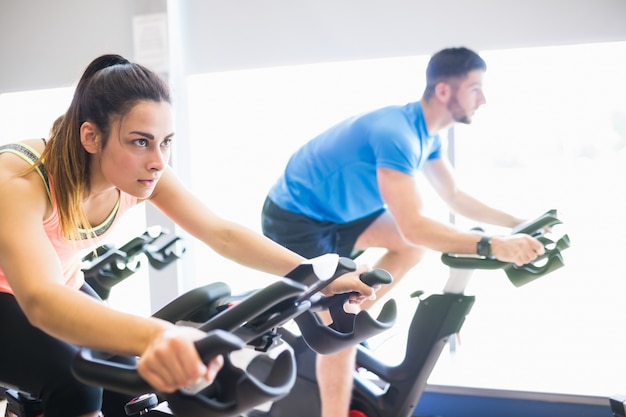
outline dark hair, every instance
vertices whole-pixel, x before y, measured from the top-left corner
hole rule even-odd
[[[132,63],[118,55],[104,55],[93,60],[85,70],[77,86],[71,103],[59,124],[52,132],[51,140],[44,150],[40,159],[45,162],[45,166],[54,186],[54,193],[57,203],[63,233],[68,238],[76,238],[80,235],[79,228],[86,228],[90,226],[81,208],[81,202],[85,191],[89,191],[90,185],[89,166],[90,154],[83,148],[80,137],[80,126],[87,121],[93,123],[101,132],[103,140],[101,147],[105,146],[109,136],[112,118],[124,116],[140,101],[171,102],[169,89],[164,80],[155,73],[138,64]]]
[[[470,71],[477,70],[487,71],[486,62],[475,52],[465,47],[456,47],[444,49],[434,54],[431,58],[427,66],[426,73],[426,86],[423,97],[428,98],[432,96],[436,85],[441,82],[451,78],[464,78]]]

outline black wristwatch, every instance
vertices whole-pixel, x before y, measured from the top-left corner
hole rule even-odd
[[[489,258],[490,256],[491,258],[491,237],[489,236],[482,236],[480,240],[477,243],[477,254],[480,256]]]

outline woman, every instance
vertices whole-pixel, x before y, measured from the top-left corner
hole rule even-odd
[[[87,294],[80,268],[80,254],[84,249],[98,246],[123,213],[140,202],[149,201],[184,229],[222,255],[248,267],[281,276],[303,261],[302,257],[243,227],[216,216],[185,188],[168,165],[173,136],[169,88],[156,74],[117,55],[105,55],[96,59],[88,66],[78,84],[69,110],[53,129],[49,140],[35,139],[3,146],[0,150],[0,327],[4,335],[0,347],[0,381],[20,387],[42,398],[46,417],[96,416],[102,405],[102,390],[79,383],[71,375],[69,363],[78,345],[138,357],[138,373],[158,391],[170,392],[204,378],[211,382],[223,363],[220,357],[203,364],[192,343],[205,335],[194,328],[176,326],[161,320],[136,316],[113,310]],[[356,273],[348,274],[333,283],[326,294],[354,291],[361,293],[355,303],[374,296],[374,290],[359,281],[358,275],[366,269],[362,266]],[[123,407],[118,404],[106,416],[123,415]]]

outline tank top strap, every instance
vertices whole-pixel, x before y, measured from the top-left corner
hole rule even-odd
[[[40,159],[40,154],[34,149],[28,145],[17,143],[10,143],[0,146],[0,153],[12,153],[20,157],[31,165],[34,165]],[[51,191],[48,177],[43,162],[40,162],[35,168],[36,171],[42,179],[45,185],[49,200],[52,201]]]

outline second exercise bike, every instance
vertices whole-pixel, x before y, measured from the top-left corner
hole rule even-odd
[[[389,365],[372,351],[361,345],[357,345],[356,368],[354,372],[350,417],[411,417],[421,397],[431,373],[442,351],[452,336],[459,332],[475,301],[475,296],[463,294],[475,269],[502,270],[513,285],[517,287],[527,284],[563,266],[564,262],[561,252],[570,246],[569,238],[566,234],[554,241],[545,232],[560,223],[556,210],[550,210],[537,218],[513,230],[513,233],[525,233],[537,238],[543,243],[546,253],[532,263],[520,267],[491,258],[470,255],[442,254],[441,261],[450,268],[450,275],[441,294],[433,294],[420,300],[409,327],[406,342],[406,349],[402,361],[396,365]],[[293,346],[296,355],[298,375],[295,385],[288,395],[271,405],[268,411],[257,410],[250,413],[248,417],[319,417],[321,409],[315,372],[315,354],[302,337],[285,329],[281,329],[283,339]],[[251,366],[265,367],[264,358],[260,357]]]

